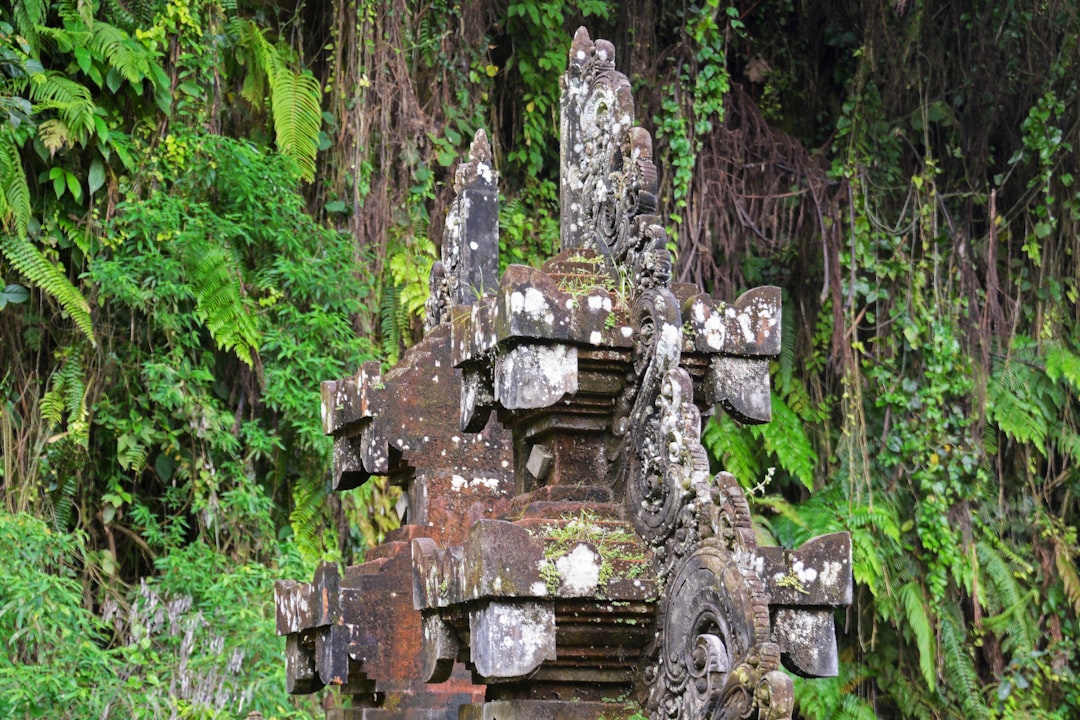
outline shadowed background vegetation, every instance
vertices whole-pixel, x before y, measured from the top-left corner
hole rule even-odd
[[[282,642],[273,636],[272,579],[309,576],[317,559],[355,560],[394,523],[396,498],[378,482],[337,497],[327,495],[330,446],[320,432],[318,385],[374,358],[392,364],[419,335],[429,266],[437,254],[455,164],[477,128],[488,129],[501,178],[501,262],[537,263],[558,249],[558,79],[576,26],[613,41],[635,90],[638,122],[653,132],[679,280],[699,283],[724,300],[764,282],[784,291],[784,350],[773,373],[773,424],[750,428],[716,417],[704,432],[715,468],[733,471],[751,492],[761,541],[791,545],[827,530],[853,533],[856,598],[844,619],[840,677],[795,684],[800,719],[1080,717],[1080,577],[1077,573],[1080,466],[1080,265],[1080,162],[1080,12],[1071,0],[750,0],[689,2],[322,0],[269,4],[224,0],[29,0],[0,8],[0,553],[0,716],[22,718],[320,716],[316,702],[284,695]]]

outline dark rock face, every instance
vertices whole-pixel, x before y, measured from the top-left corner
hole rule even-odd
[[[334,437],[334,487],[356,488],[372,475],[385,475],[405,490],[406,523],[356,567],[322,565],[311,583],[278,582],[278,632],[286,636],[289,692],[310,692],[333,683],[355,698],[352,709],[327,711],[330,718],[521,720],[620,718],[642,713],[652,718],[791,718],[792,682],[779,666],[810,678],[837,673],[834,610],[851,602],[850,540],[846,533],[819,537],[794,550],[757,546],[745,495],[734,476],[710,473],[701,438],[701,416],[722,409],[744,423],[770,419],[769,360],[780,352],[780,289],[760,287],[727,304],[671,281],[671,261],[658,215],[650,134],[635,125],[628,81],[614,69],[614,47],[581,31],[573,39],[562,99],[562,252],[539,270],[513,265],[498,279],[497,186],[486,138],[481,130],[455,180],[458,195],[447,220],[442,259],[433,269],[426,337],[386,374],[370,363],[353,378],[323,383],[324,430]]]

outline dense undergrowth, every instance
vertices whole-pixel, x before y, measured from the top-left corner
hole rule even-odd
[[[321,712],[313,702],[284,696],[282,642],[272,634],[272,578],[308,576],[316,558],[350,560],[386,530],[395,499],[375,484],[338,498],[326,495],[329,449],[318,419],[318,382],[350,373],[364,359],[393,362],[415,337],[450,194],[450,170],[478,127],[488,129],[502,180],[501,261],[536,263],[558,246],[558,80],[575,27],[615,42],[618,66],[634,83],[638,120],[654,133],[679,280],[698,282],[724,299],[761,282],[784,288],[784,352],[774,368],[773,424],[747,428],[718,417],[704,432],[715,466],[733,471],[751,491],[762,541],[794,545],[822,531],[849,530],[853,535],[856,601],[844,617],[840,677],[796,684],[799,718],[1068,718],[1080,715],[1078,540],[1080,365],[1077,146],[1080,141],[1080,15],[1072,2],[869,0],[605,3],[595,0],[266,4],[167,0],[88,2],[32,0],[0,9],[0,497],[0,604],[0,716],[25,717],[305,717]]]

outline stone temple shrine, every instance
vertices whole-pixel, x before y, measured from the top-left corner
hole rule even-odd
[[[447,218],[441,260],[433,266],[425,336],[388,372],[369,362],[354,377],[322,383],[324,431],[334,438],[333,489],[346,491],[380,475],[401,488],[408,505],[402,525],[354,566],[321,565],[310,582],[279,581],[276,591],[278,633],[287,637],[287,689],[303,694],[336,684],[352,707],[327,711],[328,720],[558,720],[791,718],[794,674],[812,678],[837,674],[835,612],[852,601],[850,539],[846,533],[819,536],[796,549],[757,546],[746,496],[734,476],[712,473],[700,440],[702,416],[725,411],[744,424],[770,420],[769,361],[780,353],[780,289],[761,286],[728,303],[671,280],[671,259],[658,201],[650,132],[636,126],[629,81],[615,69],[613,45],[581,30],[573,38],[561,99],[561,252],[539,269],[511,264],[499,277],[498,178],[483,130],[455,174],[456,197]]]

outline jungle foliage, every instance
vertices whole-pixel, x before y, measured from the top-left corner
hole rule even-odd
[[[272,633],[272,578],[308,576],[316,558],[349,560],[386,530],[395,497],[375,483],[340,497],[326,494],[330,448],[320,431],[318,385],[374,358],[390,364],[418,335],[430,261],[437,255],[455,164],[477,128],[487,128],[501,176],[501,262],[537,263],[558,248],[558,79],[576,26],[613,41],[634,88],[639,121],[653,132],[678,276],[729,300],[753,284],[774,283],[784,290],[784,350],[773,375],[773,424],[748,428],[717,416],[704,433],[716,467],[733,471],[752,492],[761,541],[793,545],[822,532],[847,529],[853,536],[856,601],[844,618],[840,677],[796,684],[800,718],[1068,718],[1080,715],[1080,575],[1077,570],[1080,481],[1080,243],[1080,110],[1080,12],[1072,1],[754,0],[678,2],[369,0],[266,4],[223,0],[28,0],[0,10],[0,555],[16,560],[0,569],[0,715],[32,717],[308,717],[322,711],[284,695],[280,641]]]

